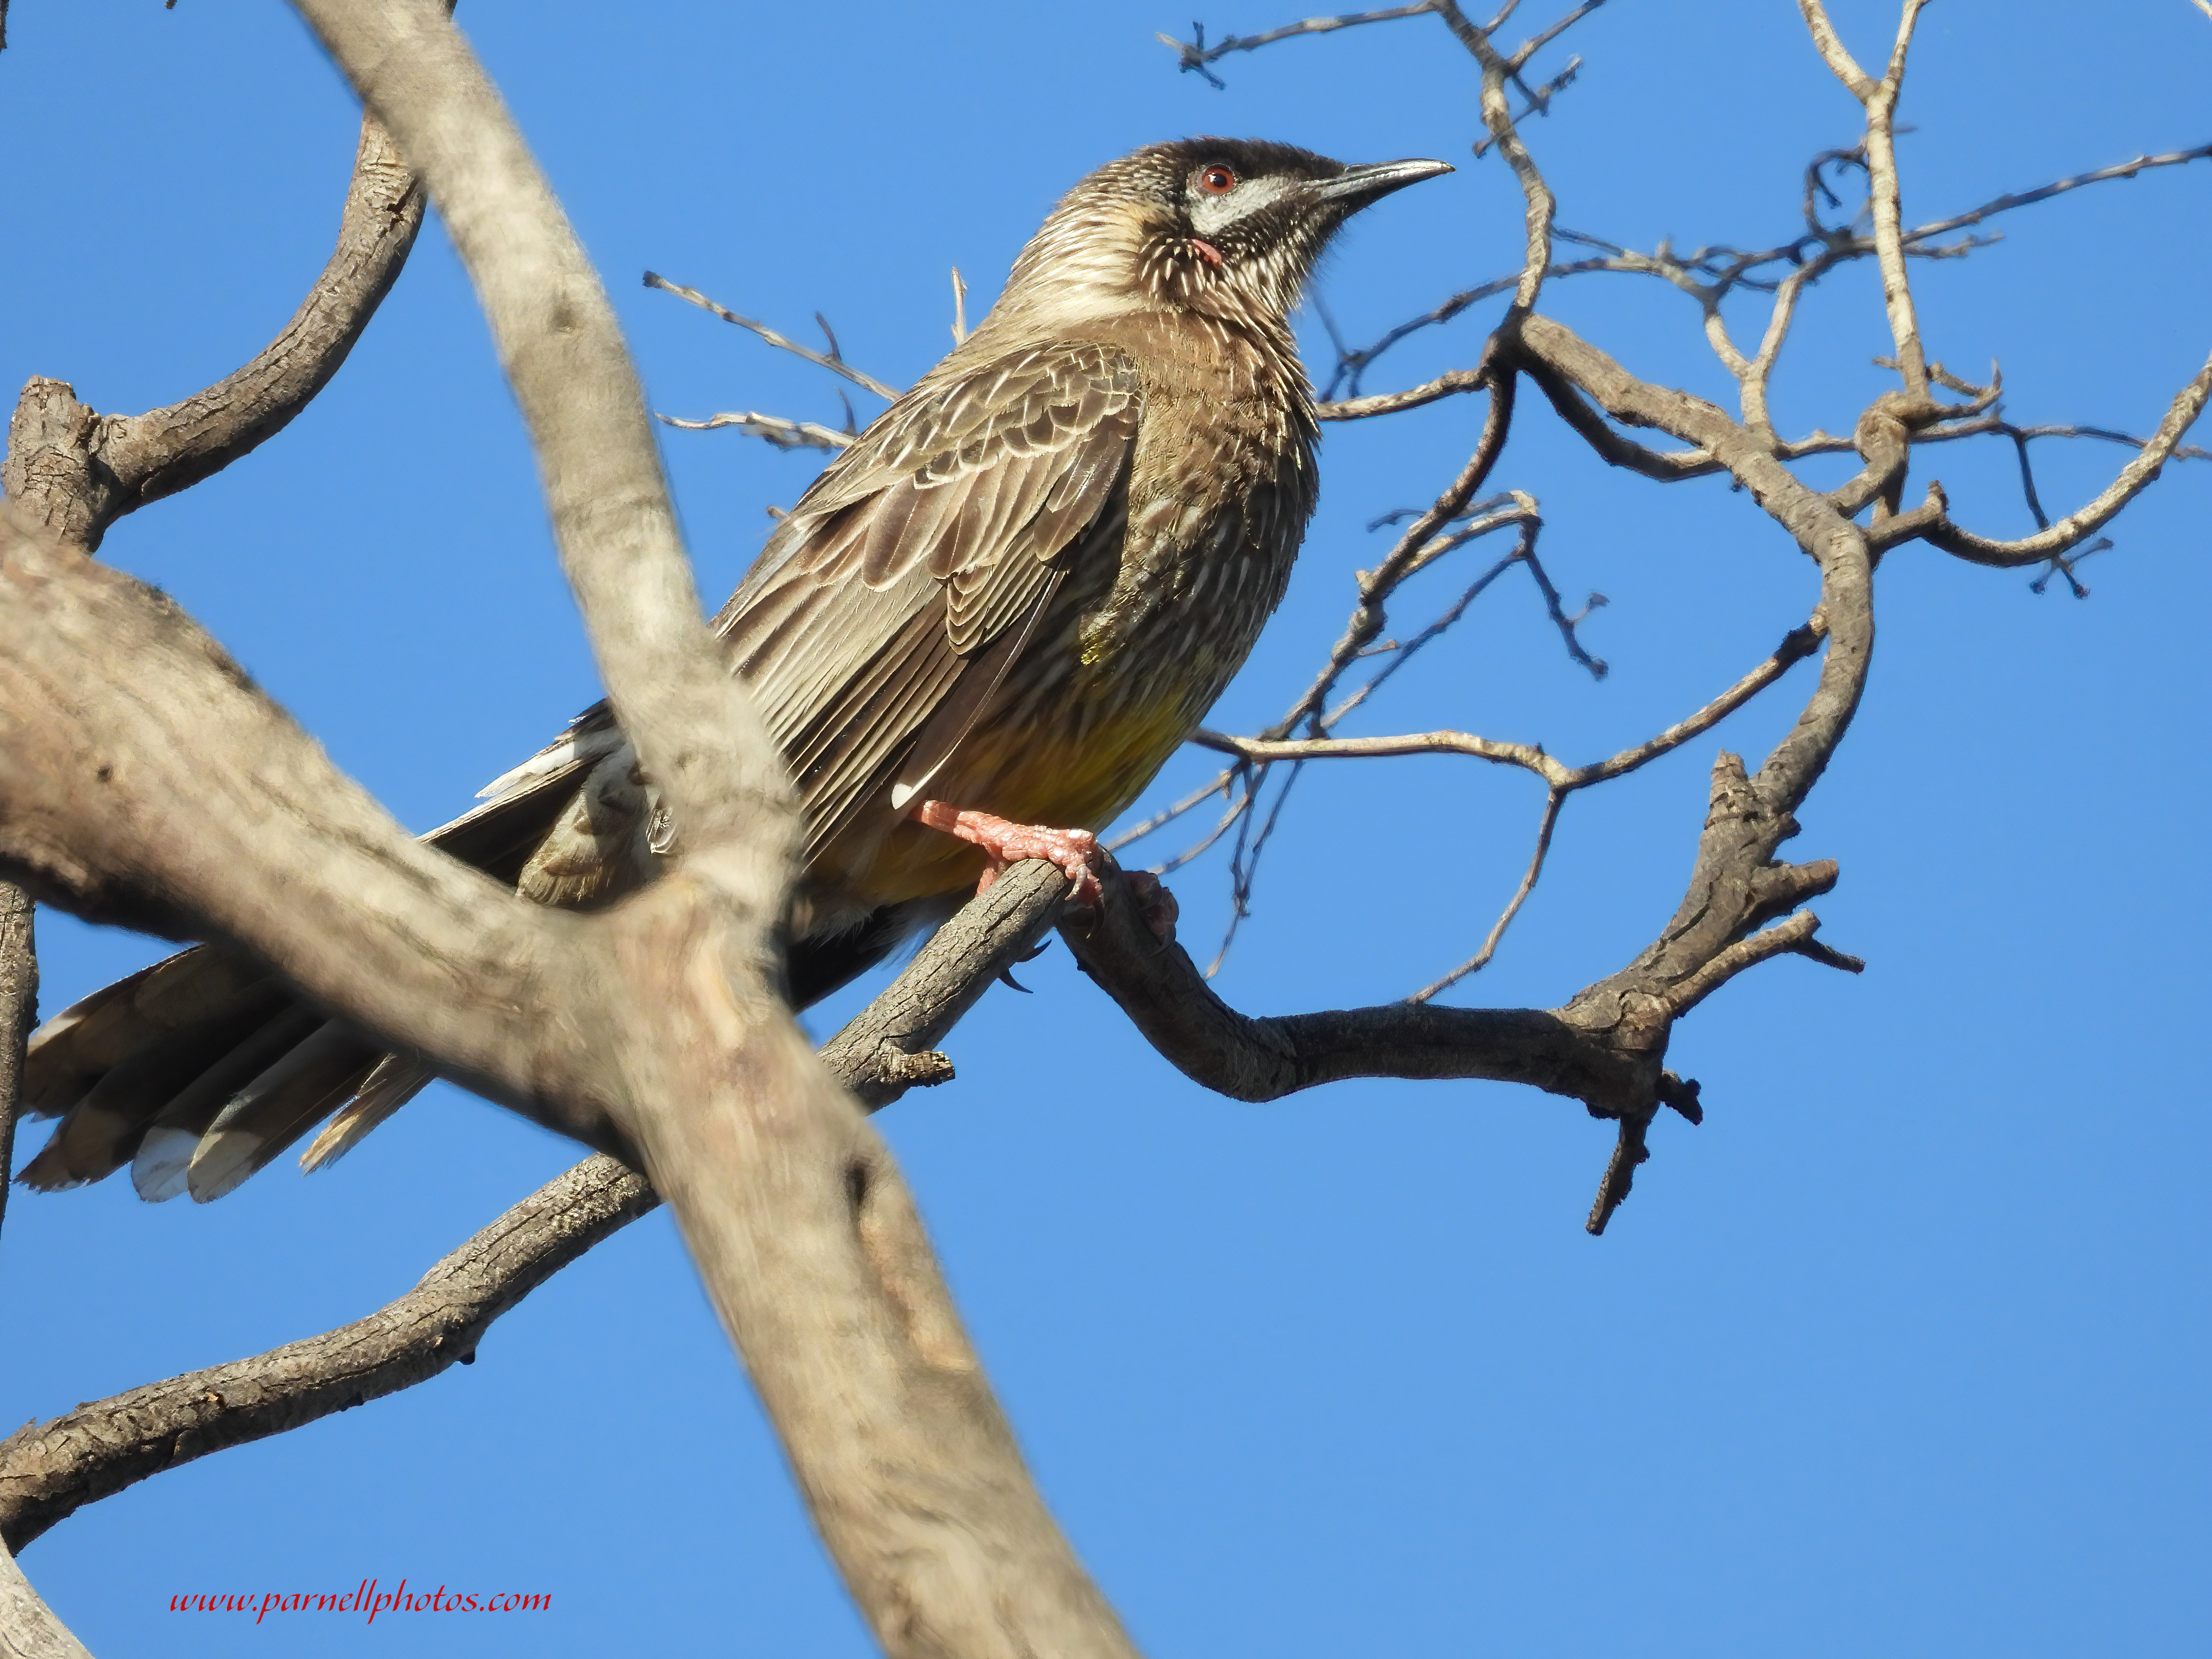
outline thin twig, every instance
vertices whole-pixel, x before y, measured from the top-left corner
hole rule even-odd
[[[794,421],[755,412],[724,412],[702,420],[689,420],[656,412],[655,418],[672,427],[688,431],[732,428],[758,437],[781,449],[808,447],[832,451],[842,450],[855,441],[856,434],[833,428],[815,422]]]
[[[1126,831],[1106,845],[1108,852],[1118,852],[1121,848],[1149,835],[1193,810],[1217,794],[1224,794],[1229,791],[1236,769],[1228,769],[1219,773],[1206,785]]]
[[[1565,794],[1626,775],[1709,730],[1783,677],[1792,665],[1813,653],[1827,630],[1825,617],[1818,613],[1806,624],[1792,631],[1765,660],[1701,708],[1650,738],[1602,760],[1571,768],[1536,744],[1499,741],[1452,729],[1382,737],[1281,738],[1266,736],[1245,738],[1201,728],[1191,739],[1194,744],[1258,765],[1324,759],[1382,758],[1418,754],[1455,754],[1523,769],[1543,779],[1549,788]]]
[[[1547,282],[1598,273],[1658,276],[1705,304],[1716,304],[1739,289],[1776,295],[1780,301],[1759,358],[1750,366],[1761,390],[1786,332],[1791,311],[1802,291],[1835,267],[1878,252],[1875,238],[1821,225],[1814,217],[1813,196],[1826,188],[1813,170],[1826,163],[1862,157],[1862,150],[1823,152],[1808,169],[1808,233],[1785,243],[1748,252],[1718,244],[1681,253],[1662,246],[1656,253],[1639,253],[1589,234],[1559,228],[1557,240],[1601,250],[1597,258],[1554,263],[1544,272]],[[2212,158],[2212,145],[2149,155],[1990,199],[1970,210],[1904,231],[1899,239],[1907,258],[1951,257],[1988,245],[1985,239],[1936,247],[1936,240],[2069,191]],[[1324,394],[1345,386],[1356,396],[1359,377],[1377,358],[1413,333],[1450,321],[1482,300],[1514,290],[1522,277],[1517,271],[1458,292],[1427,313],[1394,326],[1366,348],[1340,351]],[[1364,409],[1333,418],[1358,418]]]
[[[1583,3],[1522,44],[1506,62],[1507,72],[1517,76],[1536,52],[1604,3],[1606,0],[1585,0]],[[1485,33],[1495,33],[1494,22]]]
[[[1418,0],[1417,3],[1369,12],[1310,18],[1248,37],[1228,36],[1210,47],[1206,45],[1203,23],[1194,22],[1194,40],[1187,44],[1161,32],[1155,38],[1178,54],[1178,70],[1184,72],[1197,72],[1217,89],[1224,89],[1226,83],[1206,67],[1229,53],[1251,51],[1289,38],[1326,33],[1359,25],[1397,20],[1425,14],[1434,9],[1432,0]]]
[[[1969,562],[2002,568],[2033,563],[2069,552],[2101,528],[2157,476],[2212,397],[2212,356],[2176,397],[2154,436],[2093,501],[2030,537],[2012,540],[1990,539],[1963,529],[1950,520],[1947,509],[1918,533],[1933,545]]]
[[[1486,966],[1493,956],[1506,931],[1538,881],[1566,793],[1555,787],[1548,792],[1531,857],[1520,884],[1475,955],[1409,997],[1410,1003],[1424,1003]]]
[[[791,353],[890,401],[901,395],[898,390],[844,362],[834,350],[828,354],[814,351],[760,322],[736,313],[695,289],[674,283],[649,270],[643,276],[644,285],[670,293],[733,325],[750,331],[773,347]]]

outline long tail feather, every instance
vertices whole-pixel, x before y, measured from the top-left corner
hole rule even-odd
[[[23,1184],[47,1191],[102,1178],[131,1160],[148,1128],[178,1096],[224,1055],[283,1011],[288,994],[272,980],[267,980],[234,996],[208,1017],[152,1041],[106,1072],[66,1115],[58,1129],[22,1173]]]
[[[211,1066],[176,1097],[148,1130],[132,1161],[132,1182],[141,1198],[161,1202],[185,1191],[189,1167],[202,1135],[236,1093],[325,1023],[325,1017],[310,1010],[289,1008]]]
[[[422,1062],[388,1054],[379,1060],[350,1102],[343,1107],[304,1152],[300,1161],[304,1170],[319,1170],[336,1162],[434,1079],[434,1074]]]
[[[377,1047],[344,1023],[331,1019],[270,1065],[233,1096],[210,1124],[187,1167],[187,1186],[195,1201],[208,1202],[228,1193],[298,1139],[355,1091],[380,1058]]]

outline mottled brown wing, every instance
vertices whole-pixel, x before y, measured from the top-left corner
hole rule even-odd
[[[952,704],[980,705],[985,683],[1004,672],[1011,644],[1048,598],[1070,559],[1119,539],[1099,533],[1118,514],[1136,441],[1138,389],[1133,363],[1117,349],[1088,343],[1028,349],[908,394],[878,422],[808,489],[717,621],[797,779],[809,817],[811,851],[829,841],[896,769],[932,716]]]

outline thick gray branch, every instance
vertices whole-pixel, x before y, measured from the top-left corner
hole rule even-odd
[[[605,296],[519,134],[459,36],[428,0],[394,0],[374,10],[330,0],[296,0],[349,78],[422,173],[476,285],[537,449],[557,541],[617,714],[672,809],[685,851],[675,872],[606,916],[597,1006],[580,1022],[617,1057],[620,1103],[654,1187],[669,1200],[726,1328],[744,1356],[829,1549],[880,1640],[896,1655],[1126,1655],[1128,1640],[1042,1505],[956,1314],[902,1182],[851,1097],[834,1085],[769,988],[766,928],[777,917],[797,817],[776,752],[702,622],[637,383]]]
[[[6,1549],[0,1547],[0,1659],[91,1659],[88,1653],[38,1595]]]
[[[322,1002],[398,1045],[435,1055],[447,1075],[605,1151],[626,1146],[604,1114],[619,1084],[587,1034],[526,1030],[514,1013],[592,990],[591,927],[580,917],[542,908],[416,841],[325,756],[172,601],[113,568],[42,540],[0,505],[0,872],[82,917],[183,937],[220,936],[254,951]]]
[[[79,1508],[158,1473],[225,1448],[270,1437],[430,1379],[457,1362],[470,1363],[490,1324],[553,1274],[660,1202],[645,1180],[616,1160],[595,1155],[524,1200],[434,1266],[413,1290],[374,1314],[341,1328],[257,1356],[139,1388],[21,1430],[0,1443],[0,1540],[17,1550]],[[831,1073],[872,1107],[889,1103],[909,1087],[949,1080],[951,1063],[933,1048],[1006,967],[1025,953],[1062,906],[1066,880],[1054,865],[1036,860],[1015,867],[945,926],[911,965],[822,1051]]]
[[[1128,1642],[1041,1503],[962,1329],[899,1176],[855,1104],[814,1058],[771,990],[767,929],[778,914],[795,817],[779,759],[702,623],[634,374],[604,293],[496,95],[432,0],[396,0],[376,9],[301,0],[301,10],[427,183],[477,288],[537,449],[556,538],[616,708],[675,814],[684,851],[673,873],[631,901],[590,919],[544,914],[408,839],[166,601],[10,522],[0,526],[0,866],[82,910],[228,937],[270,960],[312,996],[462,1079],[605,1147],[634,1140],[648,1176],[671,1203],[724,1323],[745,1358],[830,1549],[883,1643],[895,1654],[1127,1654]]]
[[[421,176],[477,289],[503,366],[531,433],[562,564],[584,613],[605,684],[647,770],[666,797],[691,852],[716,849],[713,878],[769,920],[775,913],[796,814],[773,746],[712,641],[673,514],[643,398],[606,293],[497,93],[435,0],[398,0],[371,8],[329,0],[298,0],[298,8]]]

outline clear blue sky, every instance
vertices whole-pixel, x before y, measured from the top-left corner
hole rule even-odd
[[[2101,1656],[2205,1647],[2207,1133],[2202,1069],[2210,466],[2177,467],[2086,568],[2087,603],[1907,547],[1884,566],[1872,688],[1792,851],[1842,861],[1822,936],[1870,963],[1860,980],[1786,959],[1734,982],[1678,1030],[1671,1063],[1705,1083],[1706,1126],[1668,1122],[1607,1237],[1580,1229],[1611,1135],[1571,1103],[1486,1085],[1349,1085],[1255,1109],[1186,1085],[1053,951],[955,1035],[959,1080],[884,1116],[1046,1493],[1145,1648],[1156,1656]],[[945,349],[951,264],[984,300],[1060,190],[1138,143],[1207,130],[1282,137],[1357,161],[1431,154],[1462,165],[1360,221],[1324,277],[1334,315],[1359,339],[1517,261],[1520,201],[1496,158],[1474,162],[1472,70],[1433,21],[1395,23],[1225,60],[1226,92],[1177,73],[1153,31],[1188,32],[1188,6],[602,7],[465,0],[460,15],[608,278],[656,408],[840,418],[831,382],[637,281],[651,267],[799,335],[824,311],[854,362],[904,383]],[[99,1654],[867,1652],[665,1218],[653,1217],[559,1277],[495,1328],[474,1366],[292,1435],[204,1460],[85,1510],[25,1553],[30,1576]],[[430,828],[598,695],[517,425],[466,285],[434,227],[351,362],[292,429],[216,480],[119,525],[106,556],[173,592],[405,822]],[[159,405],[227,373],[275,331],[326,255],[355,138],[352,99],[281,4],[26,3],[0,60],[0,149],[10,156],[0,385],[54,374],[106,411]],[[218,1206],[141,1206],[125,1182],[11,1202],[0,1250],[0,1417],[11,1423],[356,1318],[577,1154],[509,1115],[441,1088],[325,1176],[278,1165]],[[1743,497],[1613,476],[1532,407],[1496,477],[1540,497],[1559,586],[1610,596],[1585,635],[1613,671],[1601,685],[1567,662],[1525,581],[1504,581],[1356,729],[1468,728],[1589,758],[1674,720],[1756,662],[1814,601],[1812,570]],[[1856,113],[1783,3],[1613,2],[1572,34],[1583,77],[1528,136],[1571,226],[1633,246],[1786,238],[1808,155],[1853,140]],[[1221,988],[1254,1012],[1389,1000],[1468,954],[1516,880],[1540,800],[1528,778],[1443,759],[1309,774]],[[2000,359],[2015,417],[2148,428],[2212,345],[2210,167],[2106,185],[2004,221],[1999,246],[1917,273],[1932,353],[1972,377]],[[1929,11],[1905,102],[1907,216],[1923,219],[2138,153],[2205,143],[2212,21],[2184,0],[2106,9],[1946,0]],[[1571,806],[1550,874],[1468,1002],[1553,1005],[1632,955],[1678,902],[1717,746],[1764,752],[1805,682],[1662,763]],[[1471,402],[1328,436],[1323,503],[1290,599],[1216,722],[1249,731],[1285,703],[1340,626],[1378,512],[1427,500],[1472,440]],[[707,598],[719,599],[817,464],[729,434],[669,434],[665,447]],[[345,1588],[362,1579],[554,1592],[550,1614],[266,1626],[165,1611],[178,1591]],[[1842,428],[1884,381],[1879,291],[1863,266],[1817,290],[1779,381],[1782,426]],[[1656,284],[1598,276],[1555,289],[1547,307],[1644,374],[1723,391],[1688,301]],[[49,1011],[155,953],[152,942],[42,917]],[[1918,466],[1990,532],[2027,529],[2006,453],[1952,447]],[[1369,380],[1376,391],[1472,362],[1494,306],[1406,345]],[[2116,453],[2040,449],[2054,510],[2097,489]],[[1176,879],[1194,946],[1222,924],[1224,877],[1210,863]],[[1852,3],[1838,15],[1864,59],[1887,50],[1890,9]],[[1240,0],[1210,31],[1249,33],[1295,15]],[[1416,623],[1456,591],[1449,571],[1408,597]]]

